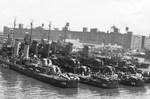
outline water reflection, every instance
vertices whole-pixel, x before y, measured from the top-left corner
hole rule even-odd
[[[73,88],[66,89],[55,87],[45,83],[39,81],[34,79],[20,74],[11,70],[4,68],[0,68],[0,99],[22,99],[50,99],[56,98],[54,99],[64,99],[68,98],[80,99],[90,99],[94,98],[105,99],[136,99],[141,99],[146,98],[144,99],[149,99],[150,93],[150,84],[147,84],[143,87],[132,87],[120,85],[118,88],[114,89],[105,89],[89,86],[81,83],[80,85],[79,83],[79,88]]]
[[[20,97],[29,98],[40,97],[40,96],[57,98],[61,97],[61,98],[65,97],[69,97],[76,96],[78,92],[78,88],[71,89],[70,87],[70,89],[66,89],[55,87],[45,83],[39,81],[34,79],[20,74],[11,70],[6,69],[4,68],[0,68],[1,75],[0,76],[0,80],[3,82],[0,82],[0,86],[4,89],[4,96],[9,97]]]
[[[119,96],[120,94],[118,88],[112,89],[105,89],[96,87],[90,86],[83,84],[81,84],[80,87],[80,92],[85,91],[86,91],[86,93],[92,94],[95,98],[95,96],[98,97],[96,96],[103,97],[108,96],[106,97]]]
[[[126,86],[122,86],[119,88],[120,92],[120,93],[133,94],[142,94],[146,92],[146,88],[144,87],[134,87]]]

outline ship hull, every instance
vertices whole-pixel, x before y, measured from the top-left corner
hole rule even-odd
[[[136,81],[138,82],[126,80],[122,80],[120,83],[120,84],[128,86],[139,87],[143,87],[145,83],[144,80]]]
[[[88,85],[97,87],[101,88],[108,89],[118,88],[119,84],[118,81],[105,81],[94,79],[87,77],[85,77],[79,76],[80,80],[80,82],[85,84]]]
[[[73,81],[61,80],[56,76],[54,75],[49,75],[41,73],[37,73],[29,70],[30,69],[26,69],[16,64],[10,63],[12,62],[7,62],[7,61],[1,58],[0,59],[0,63],[2,63],[8,65],[10,69],[11,69],[20,73],[34,78],[41,81],[49,84],[52,85],[63,88],[77,88],[78,86],[78,81],[72,80]]]

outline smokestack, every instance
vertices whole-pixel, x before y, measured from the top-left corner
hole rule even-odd
[[[14,56],[17,57],[19,56],[19,49],[21,42],[16,40],[14,47]]]
[[[29,56],[29,45],[25,45],[24,48],[24,58],[27,58],[28,60]]]

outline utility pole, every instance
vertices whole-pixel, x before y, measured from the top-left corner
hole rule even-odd
[[[30,23],[31,27],[30,37],[30,41],[29,43],[31,46],[32,38],[32,34],[33,22]]]

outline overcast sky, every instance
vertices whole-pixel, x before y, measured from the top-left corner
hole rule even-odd
[[[33,23],[34,27],[39,26],[43,23],[45,24],[45,28],[47,28],[50,20],[52,23],[52,27],[58,28],[60,29],[64,26],[66,22],[70,22],[70,30],[74,30],[81,31],[83,27],[93,28],[97,28],[101,31],[105,31],[110,30],[110,27],[114,25],[120,28],[121,32],[125,32],[125,27],[128,26],[130,31],[133,31],[134,34],[149,35],[150,35],[150,1],[148,0],[0,0],[0,31],[3,31],[3,26],[13,26],[13,21],[16,16],[17,24],[22,23],[23,23],[25,28],[29,26],[31,21],[33,20]]]

